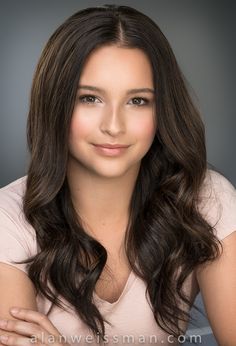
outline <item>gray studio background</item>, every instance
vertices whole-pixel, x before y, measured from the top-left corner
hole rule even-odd
[[[206,126],[206,136],[208,160],[236,186],[235,137],[236,127],[234,94],[235,90],[235,27],[236,7],[234,1],[178,0],[132,1],[71,1],[20,1],[6,0],[0,2],[0,54],[1,58],[0,71],[0,142],[0,160],[1,164],[0,175],[0,187],[26,174],[28,161],[25,131],[31,83],[35,67],[45,43],[54,30],[70,15],[82,8],[107,3],[130,5],[142,11],[155,20],[169,41],[171,45],[182,70],[193,89]],[[202,316],[197,316],[199,328],[194,334],[202,334],[202,345],[212,346],[217,345],[206,320]],[[198,305],[202,306],[201,298],[198,294],[197,301]],[[189,329],[191,333],[195,327],[190,325]]]

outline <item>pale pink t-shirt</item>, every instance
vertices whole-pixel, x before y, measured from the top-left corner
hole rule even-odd
[[[113,327],[105,323],[106,331],[105,335],[106,339],[105,345],[125,345],[129,344],[160,345],[174,345],[173,338],[161,330],[157,325],[155,321],[150,307],[145,297],[145,291],[146,287],[145,283],[132,272],[131,272],[122,293],[116,302],[110,303],[101,299],[94,293],[94,301],[97,306],[104,317],[112,323]],[[26,176],[25,176],[0,189],[0,261],[13,266],[23,271],[27,274],[26,265],[18,265],[11,262],[22,260],[37,253],[37,247],[35,233],[34,229],[26,222],[22,209],[22,198],[25,188]],[[236,191],[232,184],[220,174],[209,169],[202,187],[202,200],[199,205],[199,209],[203,216],[213,225],[219,220],[215,227],[217,232],[217,236],[221,240],[236,230]],[[56,306],[48,316],[52,322],[69,343],[73,345],[98,345],[98,340],[81,320],[76,316],[73,308],[60,297],[70,310],[67,313]],[[185,289],[193,303],[199,289],[194,271],[193,271],[188,278],[185,285]],[[39,311],[46,314],[52,303],[40,295],[36,297]]]

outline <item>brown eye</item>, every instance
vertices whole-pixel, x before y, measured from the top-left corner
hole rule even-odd
[[[91,104],[94,103],[98,103],[94,101],[98,100],[99,103],[99,100],[93,95],[83,95],[79,97],[79,100],[83,103]]]
[[[134,105],[138,106],[142,106],[148,104],[148,100],[144,98],[138,97],[134,97],[136,98],[132,98],[131,100],[133,104]]]

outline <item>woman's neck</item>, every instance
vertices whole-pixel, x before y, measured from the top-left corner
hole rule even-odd
[[[126,227],[129,215],[129,207],[132,195],[139,169],[139,165],[133,167],[122,176],[109,178],[109,177],[100,176],[93,171],[87,169],[71,158],[68,163],[67,174],[67,178],[73,203],[76,210],[79,215],[93,230],[99,237],[99,235],[103,236],[112,229],[116,232],[121,228]]]

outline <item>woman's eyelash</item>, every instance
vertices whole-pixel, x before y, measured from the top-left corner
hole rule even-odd
[[[93,95],[89,95],[89,94],[87,95],[83,95],[79,96],[79,100],[83,103],[96,103],[94,102],[93,102],[96,98],[97,100],[97,97]],[[94,100],[92,101],[91,100],[92,98]],[[87,100],[89,99],[90,97],[90,100]]]
[[[143,106],[148,104],[149,102],[149,100],[145,98],[141,97],[133,97],[135,98],[130,99],[134,101],[135,99],[137,101],[138,100],[144,103],[139,104],[141,103],[136,104],[138,103],[132,103],[136,106]]]
[[[92,104],[90,103],[95,103],[95,99],[99,100],[98,99],[96,96],[88,94],[89,95],[83,95],[79,96],[79,100],[83,103]],[[131,99],[133,101],[133,105],[138,106],[143,106],[148,104],[149,102],[150,101],[146,98],[140,97],[135,97]],[[138,104],[137,102],[138,99]],[[135,103],[134,101],[135,99]]]

